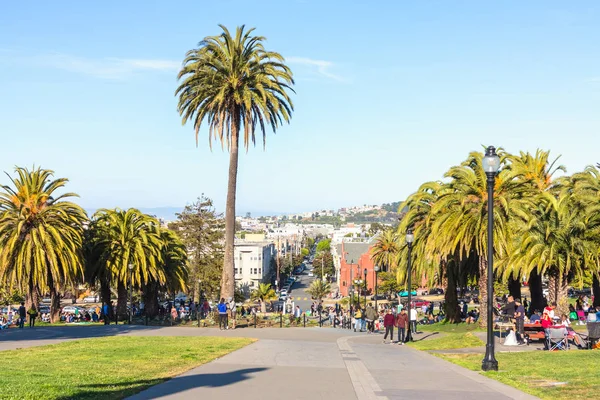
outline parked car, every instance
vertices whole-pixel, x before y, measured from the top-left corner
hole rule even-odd
[[[401,297],[408,297],[408,291],[405,290],[400,292],[397,294]],[[417,294],[418,293],[414,290],[410,292],[412,296],[416,296]]]
[[[50,297],[46,297],[42,299],[41,302],[42,303],[51,303],[51,299]]]
[[[308,274],[309,277],[313,277],[314,275],[312,271],[311,270]]]
[[[84,303],[94,303],[98,302],[98,297],[96,296],[86,296],[83,300]]]
[[[376,295],[371,296],[371,300],[385,300],[386,298],[387,297],[383,294],[378,294],[375,296]]]
[[[423,305],[428,306],[432,303],[431,302],[423,299],[417,298],[416,298],[412,300],[412,307],[422,307]]]
[[[440,295],[444,294],[444,290],[440,288],[433,288],[429,289],[429,294],[432,295]]]
[[[48,306],[40,306],[39,309],[39,313],[43,314],[46,313],[50,313],[50,307]]]
[[[79,310],[79,313],[81,313],[85,312],[85,309],[81,307],[73,306],[66,306],[62,308],[62,312],[73,313],[75,313],[76,310]]]

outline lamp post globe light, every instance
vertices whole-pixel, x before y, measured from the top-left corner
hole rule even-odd
[[[375,279],[374,286],[375,304],[375,308],[378,313],[378,300],[377,293],[378,275],[379,270],[380,272],[380,267],[376,265],[375,267],[374,265]]]
[[[368,291],[367,284],[367,274],[368,272],[366,268],[363,270],[364,278],[364,306],[366,310],[367,304],[367,289]]]
[[[134,267],[133,263],[128,265],[129,275],[129,315],[128,324],[132,324],[133,309],[132,298],[132,274]]]
[[[494,253],[493,244],[493,229],[494,225],[493,210],[494,204],[493,200],[494,196],[494,187],[497,175],[500,165],[500,157],[496,154],[496,150],[493,146],[489,146],[482,161],[482,165],[487,177],[488,217],[487,248],[488,261],[487,292],[487,334],[486,353],[482,363],[482,370],[487,371],[498,371],[498,363],[494,356],[495,348],[493,329],[493,300],[494,296],[493,291],[493,257]]]
[[[411,329],[412,322],[411,319],[411,310],[412,294],[411,296],[412,289],[411,274],[412,276],[411,267],[411,260],[412,246],[414,239],[414,237],[412,229],[408,229],[406,236],[406,241],[408,248],[407,272],[408,280],[408,302],[407,309],[409,324],[408,323],[407,333],[405,338],[405,342],[413,341]]]

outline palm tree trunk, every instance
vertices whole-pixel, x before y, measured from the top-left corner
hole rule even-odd
[[[155,283],[149,283],[144,289],[143,295],[144,303],[144,309],[147,317],[152,318],[159,314],[158,291],[158,285]]]
[[[228,181],[228,190],[226,203],[225,224],[225,244],[224,265],[222,273],[221,286],[221,298],[233,298],[235,285],[234,270],[234,250],[235,228],[235,217],[236,195],[237,182],[238,160],[239,129],[240,125],[239,110],[234,107],[233,119],[232,123],[230,157]]]
[[[39,299],[40,295],[39,294],[39,290],[35,284],[34,286],[33,279],[29,277],[28,284],[28,291],[26,296],[25,303],[26,310],[28,310],[32,308],[32,306],[35,306],[36,310],[39,309]]]
[[[51,298],[50,311],[50,319],[51,323],[59,322],[60,318],[60,295],[57,290],[53,279],[52,274],[49,273],[48,276],[50,294]]]
[[[545,307],[545,303],[543,295],[542,282],[542,276],[538,272],[536,268],[530,272],[528,283],[531,297],[530,308],[530,314],[537,310],[541,311]]]
[[[262,299],[260,304],[261,306],[261,313],[264,314],[266,313],[266,302],[263,300]]]
[[[458,310],[458,302],[456,286],[457,278],[456,280],[458,264],[455,260],[450,262],[442,261],[445,265],[447,286],[445,288],[445,318],[446,322],[455,323],[460,322],[460,314]]]
[[[480,296],[479,297],[481,306],[479,307],[480,315],[478,320],[480,327],[485,328],[487,325],[487,301],[488,297],[487,286],[488,272],[487,274],[488,265],[487,261],[483,255],[479,255],[478,270],[479,268],[479,279],[478,283]]]
[[[521,299],[521,282],[520,278],[515,279],[512,275],[510,275],[508,281],[508,286],[509,294],[514,297],[513,298],[517,299]]]
[[[594,298],[593,301],[593,306],[596,307],[600,306],[600,280],[597,274],[593,273],[592,293]]]
[[[124,282],[119,282],[117,288],[117,293],[118,297],[117,302],[117,315],[119,319],[127,319],[127,300],[128,294],[127,287]]]
[[[556,296],[557,310],[560,314],[559,315],[563,314],[568,315],[569,313],[568,290],[568,278],[565,274],[560,274],[557,279]]]
[[[548,301],[550,304],[557,303],[558,289],[559,279],[558,274],[553,271],[551,271],[548,275]]]

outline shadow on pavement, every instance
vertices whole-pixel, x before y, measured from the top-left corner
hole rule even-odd
[[[433,332],[429,334],[422,337],[417,340],[412,339],[414,340],[412,341],[419,342],[417,341],[422,341],[432,336],[437,335],[440,333],[438,332]]]
[[[226,386],[252,378],[251,374],[265,371],[269,368],[247,368],[225,373],[193,374],[180,376],[170,379],[162,379],[140,380],[132,382],[126,382],[102,384],[82,385],[79,393],[65,397],[58,397],[57,400],[77,399],[78,400],[100,398],[98,397],[119,399],[131,396],[131,400],[156,399],[165,396],[187,391],[202,387],[215,388]],[[110,387],[115,389],[108,391],[102,391],[86,390],[86,388],[101,388],[103,387]]]
[[[105,326],[46,326],[32,329],[28,328],[21,329],[13,328],[3,331],[0,335],[0,342],[30,341],[43,340],[68,339],[79,339],[103,337],[129,333],[135,331],[145,331],[161,329],[162,327],[157,326],[125,325],[107,325]]]

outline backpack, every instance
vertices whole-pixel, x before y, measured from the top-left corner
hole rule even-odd
[[[219,313],[226,313],[227,311],[227,305],[224,303],[219,303],[218,305],[218,309]]]

